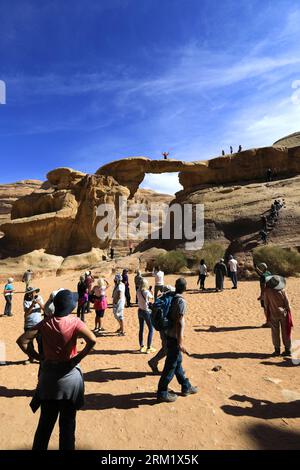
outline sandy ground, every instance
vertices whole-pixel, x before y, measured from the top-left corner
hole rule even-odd
[[[199,394],[187,397],[180,396],[174,404],[156,404],[155,395],[158,378],[150,374],[147,363],[149,355],[138,353],[138,330],[137,307],[126,309],[126,337],[118,337],[113,333],[117,326],[110,308],[106,312],[104,322],[105,334],[97,339],[95,350],[82,363],[86,388],[86,405],[77,415],[76,445],[78,449],[280,449],[300,449],[300,400],[300,368],[292,364],[291,360],[268,357],[273,350],[270,330],[260,328],[264,318],[257,299],[259,288],[256,282],[240,282],[237,290],[231,290],[230,281],[226,280],[226,290],[222,293],[195,293],[196,277],[189,277],[186,297],[188,304],[186,331],[186,346],[193,357],[184,356],[184,368],[192,383],[199,387]],[[0,340],[5,341],[7,365],[0,367],[0,449],[30,449],[40,412],[33,414],[28,406],[36,384],[38,365],[23,365],[24,356],[14,342],[23,329],[22,294],[16,294],[14,299],[13,318],[0,318]],[[300,309],[299,287],[300,279],[289,279],[287,289],[293,309],[294,322],[293,339],[300,339],[300,322],[298,313]],[[45,300],[53,289],[60,287],[75,288],[78,275],[69,276],[37,280]],[[58,448],[58,430],[57,425],[50,441],[50,449]],[[87,315],[88,326],[93,329],[94,313]],[[159,349],[159,336],[156,331],[153,345]],[[171,389],[180,392],[175,378],[171,384]],[[207,281],[207,287],[213,287],[214,281],[210,276]],[[167,283],[174,283],[175,276],[166,276]],[[211,371],[217,364],[222,368],[217,372]],[[16,289],[21,290],[22,284],[17,282]],[[3,312],[3,297],[0,306]]]

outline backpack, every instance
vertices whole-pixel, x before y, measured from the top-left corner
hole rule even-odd
[[[154,328],[158,331],[162,331],[170,328],[170,323],[169,315],[171,307],[175,294],[175,292],[167,292],[160,297],[156,299],[154,303],[151,306],[151,322]]]

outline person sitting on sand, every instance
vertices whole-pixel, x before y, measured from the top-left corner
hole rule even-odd
[[[119,273],[117,273],[114,279],[115,287],[114,287],[112,296],[113,300],[113,311],[115,318],[119,324],[119,329],[115,332],[120,336],[125,336],[124,327],[124,319],[125,297],[125,286],[122,281],[122,275]]]
[[[259,300],[262,308],[264,309],[264,314],[266,315],[264,303],[263,295],[266,283],[266,277],[268,277],[272,275],[270,271],[268,271],[268,267],[266,263],[259,263],[255,268],[256,271],[259,276],[260,280],[260,295],[257,300]],[[266,322],[261,326],[264,328],[270,327],[270,325],[267,320],[267,316],[266,318]]]
[[[5,308],[3,316],[13,316],[12,311],[12,301],[14,292],[14,288],[13,284],[14,280],[11,276],[10,278],[8,278],[7,282],[4,287],[4,292],[3,292],[5,300],[6,301]]]
[[[96,344],[96,337],[85,325],[80,319],[72,315],[72,311],[76,308],[76,300],[74,294],[68,290],[62,290],[54,297],[55,312],[54,316],[47,317],[32,329],[27,331],[17,339],[17,343],[23,352],[33,359],[41,361],[41,366],[37,388],[30,405],[34,413],[41,406],[41,413],[33,444],[33,450],[47,450],[49,441],[56,421],[59,414],[59,450],[75,450],[75,442],[76,411],[83,406],[84,398],[84,386],[83,377],[79,364]],[[38,334],[41,333],[44,359],[34,349],[30,350],[29,345]],[[78,338],[83,338],[86,344],[83,350],[77,353],[76,343]]]
[[[205,282],[207,275],[208,270],[204,259],[201,259],[199,269],[199,276],[197,281],[197,285],[200,284],[200,286],[199,286],[201,290],[205,290]]]
[[[108,305],[107,300],[106,291],[109,286],[108,281],[104,278],[99,278],[98,281],[97,286],[94,287],[92,293],[95,297],[94,305],[96,317],[95,315],[95,327],[94,332],[100,332],[105,330],[102,326],[102,318],[104,317],[105,311]]]
[[[267,318],[271,326],[273,345],[275,349],[272,356],[280,356],[280,329],[285,350],[282,354],[282,356],[291,356],[291,329],[293,325],[288,297],[285,292],[286,281],[282,276],[274,275],[265,278],[266,285],[263,294],[263,300]]]
[[[184,318],[186,310],[186,302],[182,295],[186,290],[186,281],[183,277],[176,280],[175,289],[175,294],[168,317],[170,322],[170,326],[166,331],[167,355],[164,368],[158,384],[157,399],[160,402],[173,402],[177,399],[177,395],[172,393],[168,390],[168,386],[175,374],[180,385],[183,396],[186,396],[197,393],[198,389],[192,385],[186,377],[182,365],[182,353],[187,353],[183,343]]]
[[[227,276],[227,269],[223,258],[221,258],[220,261],[215,264],[214,269],[215,278],[216,288],[216,292],[223,291],[224,287],[224,277]]]
[[[139,331],[139,335],[140,353],[151,353],[157,350],[151,347],[153,336],[153,326],[151,322],[151,311],[149,308],[149,304],[153,297],[149,289],[148,280],[144,279],[140,287],[137,291],[138,307]],[[144,345],[143,337],[144,327],[145,322],[149,330],[148,331],[147,346]]]

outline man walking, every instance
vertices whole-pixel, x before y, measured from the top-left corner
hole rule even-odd
[[[232,289],[237,289],[237,271],[238,263],[231,254],[229,257],[228,268],[230,277],[232,281],[233,285]]]
[[[26,286],[26,291],[27,291],[30,285],[31,279],[32,281],[33,273],[31,269],[29,269],[23,274],[22,281],[23,282],[24,282]]]
[[[182,366],[182,353],[187,353],[183,343],[184,317],[186,309],[186,302],[184,299],[182,294],[186,291],[186,281],[183,277],[176,280],[175,289],[175,295],[171,305],[168,317],[170,325],[166,331],[166,339],[167,355],[164,368],[158,384],[157,398],[159,402],[173,402],[177,399],[177,395],[168,391],[168,386],[175,374],[177,380],[181,386],[183,396],[187,396],[198,392],[197,387],[193,387],[186,376]]]
[[[266,285],[263,296],[267,317],[271,325],[272,335],[272,341],[275,349],[272,356],[280,356],[280,329],[285,350],[282,354],[282,356],[291,356],[291,329],[293,325],[291,315],[289,301],[284,290],[286,283],[285,279],[282,276],[274,275],[266,278]]]

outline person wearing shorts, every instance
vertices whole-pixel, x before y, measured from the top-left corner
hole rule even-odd
[[[115,277],[114,281],[115,285],[113,292],[113,311],[115,319],[119,322],[119,329],[115,332],[120,336],[125,336],[124,327],[124,319],[125,297],[125,286],[122,280],[122,275],[118,273]]]

